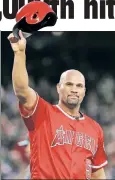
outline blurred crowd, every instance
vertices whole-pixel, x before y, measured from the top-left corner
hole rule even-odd
[[[1,87],[2,112],[1,117],[2,130],[1,137],[1,141],[2,145],[1,150],[2,157],[1,162],[2,178],[5,179],[9,178],[11,179],[16,178],[19,173],[23,174],[26,168],[29,163],[29,155],[26,150],[26,146],[18,146],[18,142],[28,138],[28,133],[26,128],[20,116],[18,109],[18,101],[15,97],[11,82],[7,87],[8,88]],[[115,121],[115,79],[108,74],[101,77],[92,89],[88,89],[84,101],[82,108],[82,112],[86,113],[96,120],[103,127],[105,138],[105,147],[108,157],[109,164],[106,168],[106,174],[108,178],[115,178]],[[55,85],[48,81],[47,79],[43,78],[39,80],[37,85],[35,85],[34,80],[30,76],[30,83],[33,88],[39,93],[41,97],[54,104],[57,104],[58,96],[56,90]],[[89,81],[93,81],[91,77],[95,78],[96,74],[90,74],[91,72],[88,75]]]

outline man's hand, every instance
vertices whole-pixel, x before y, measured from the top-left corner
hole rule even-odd
[[[12,48],[15,53],[17,52],[24,51],[25,51],[26,47],[26,40],[23,35],[21,31],[19,31],[19,35],[20,37],[19,41],[18,39],[14,37],[13,33],[11,33],[8,37],[8,41],[9,39]]]
[[[106,179],[105,172],[104,173],[104,168],[102,168],[96,171],[97,172],[92,173],[92,175],[91,179],[95,179],[93,180],[98,179]]]

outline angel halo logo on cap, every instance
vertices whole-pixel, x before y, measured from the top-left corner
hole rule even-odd
[[[26,33],[33,33],[37,31],[42,28],[49,26],[53,26],[55,25],[57,20],[57,16],[56,14],[48,4],[44,2],[40,1],[33,1],[24,6],[20,9],[19,10],[16,15],[16,23],[13,28],[13,33],[16,38],[19,39],[19,30]]]

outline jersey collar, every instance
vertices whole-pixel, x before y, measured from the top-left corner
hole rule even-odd
[[[77,120],[76,118],[71,116],[68,114],[63,110],[62,109],[59,105],[56,105],[57,108],[66,116],[73,120]],[[80,112],[81,116],[82,117],[78,118],[78,120],[84,120],[85,118],[83,114],[83,113]]]

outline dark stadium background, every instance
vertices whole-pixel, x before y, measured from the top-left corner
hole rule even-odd
[[[57,103],[58,98],[55,86],[59,79],[61,73],[66,70],[71,69],[77,69],[85,75],[86,79],[86,83],[87,91],[86,96],[81,107],[83,112],[84,112],[96,120],[102,127],[104,131],[105,139],[105,149],[107,153],[109,162],[106,168],[106,174],[109,179],[115,178],[115,32],[37,32],[36,34],[28,38],[27,43],[27,68],[30,79],[30,85],[44,98],[48,101],[52,103]],[[2,32],[1,41],[2,48],[1,69],[1,80],[2,84],[1,89],[1,101],[2,105],[1,122],[2,129],[1,138],[2,145],[1,150],[2,158],[1,162],[2,178],[15,178],[26,167],[29,162],[28,159],[28,155],[25,151],[25,147],[19,147],[17,144],[18,141],[26,139],[28,137],[27,130],[22,121],[19,114],[18,110],[16,97],[14,95],[12,87],[12,83],[11,79],[13,62],[13,53],[7,38],[10,32]]]

